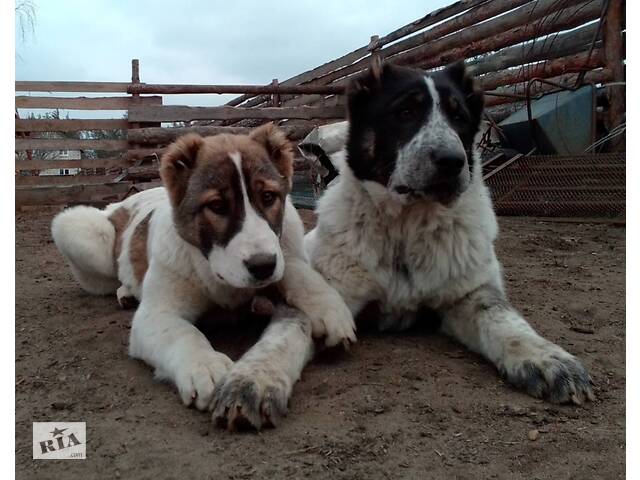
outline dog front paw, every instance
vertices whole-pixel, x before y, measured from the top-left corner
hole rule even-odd
[[[346,348],[351,344],[357,341],[355,332],[356,328],[353,316],[351,312],[340,295],[334,290],[314,299],[313,304],[302,310],[309,316],[312,326],[312,333],[314,338],[325,338],[325,346],[332,347],[341,344]]]
[[[537,398],[543,398],[554,403],[573,403],[579,405],[586,400],[593,401],[595,397],[592,388],[592,380],[586,369],[578,359],[553,343],[546,341],[539,343],[527,344],[525,340],[513,340],[509,346],[506,362],[501,372],[511,384],[526,391],[530,395]]]
[[[264,427],[275,427],[282,417],[286,416],[288,408],[288,401],[292,388],[291,384],[285,373],[274,369],[267,369],[257,365],[253,369],[251,364],[247,365],[236,364],[216,389],[211,403],[212,419],[217,425],[230,431],[253,429],[259,430]]]
[[[224,354],[212,350],[205,352],[199,352],[182,360],[180,365],[177,370],[174,380],[180,396],[183,402],[187,406],[194,406],[199,410],[206,410],[210,405],[214,392],[215,388],[233,365],[233,361]]]

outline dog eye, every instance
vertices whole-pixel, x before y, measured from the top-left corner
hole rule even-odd
[[[262,192],[261,197],[262,202],[264,206],[268,207],[273,205],[278,197],[276,193],[268,191],[264,191],[266,192]]]
[[[228,204],[224,200],[220,199],[215,199],[204,204],[203,207],[209,210],[217,215],[226,215],[229,211]]]
[[[405,107],[397,112],[397,117],[401,120],[410,120],[414,118],[415,116],[416,110],[413,108],[409,107]]]

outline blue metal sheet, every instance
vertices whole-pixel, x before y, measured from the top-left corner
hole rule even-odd
[[[563,91],[546,95],[539,99],[531,101],[534,130],[540,154],[578,154],[583,152],[594,142],[595,122],[595,89],[593,85],[586,85],[575,91]],[[531,135],[526,108],[522,108],[503,121],[499,124],[512,147],[523,153],[529,152],[535,145]]]

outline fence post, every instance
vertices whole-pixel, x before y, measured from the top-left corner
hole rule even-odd
[[[273,107],[280,107],[281,103],[281,99],[279,93],[274,92],[271,96],[271,103]],[[272,80],[271,85],[275,87],[278,87],[279,83],[278,79],[277,78]]]
[[[379,39],[379,35],[374,35],[370,37],[370,42],[366,49],[370,52],[371,67],[381,64],[381,60]]]
[[[624,6],[622,0],[609,0],[606,13],[603,29],[604,54],[606,67],[613,73],[613,82],[625,82],[625,71],[623,61],[624,55],[622,37]],[[609,110],[608,123],[609,129],[615,128],[625,121],[625,112],[626,108],[625,93],[625,85],[612,85],[607,88],[607,96],[609,100]],[[612,140],[612,149],[616,151],[624,149],[623,134]]]

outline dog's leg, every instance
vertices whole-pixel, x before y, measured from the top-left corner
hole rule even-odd
[[[161,271],[152,264],[145,277],[141,303],[133,318],[130,339],[129,352],[132,357],[141,359],[153,367],[157,378],[170,381],[175,384],[184,405],[192,405],[201,410],[208,408],[216,385],[234,363],[227,356],[214,350],[205,336],[193,324],[199,314],[206,309],[207,302],[205,293],[200,294],[194,284],[186,283],[184,279],[173,276],[171,272],[165,269]]]
[[[453,306],[442,311],[442,327],[444,332],[454,337],[471,349],[481,354],[494,363],[500,372],[511,383],[534,397],[545,398],[556,403],[582,403],[585,399],[593,400],[594,396],[591,385],[591,378],[579,360],[560,347],[538,335],[526,321],[509,303],[501,288],[487,284],[473,291]]]
[[[212,403],[213,419],[220,425],[229,430],[251,426],[258,430],[264,426],[275,426],[279,419],[286,414],[288,402],[294,384],[299,378],[303,368],[312,356],[313,350],[310,320],[300,311],[280,304],[276,309],[271,322],[258,342],[238,361],[234,365],[216,389]]]
[[[339,293],[316,271],[312,268],[307,259],[304,249],[304,230],[302,222],[292,203],[287,199],[281,244],[285,260],[285,269],[283,277],[278,286],[287,303],[301,310],[310,318],[314,337],[326,337],[325,342],[327,346],[334,346],[343,343],[356,342],[355,325],[351,311]]]

